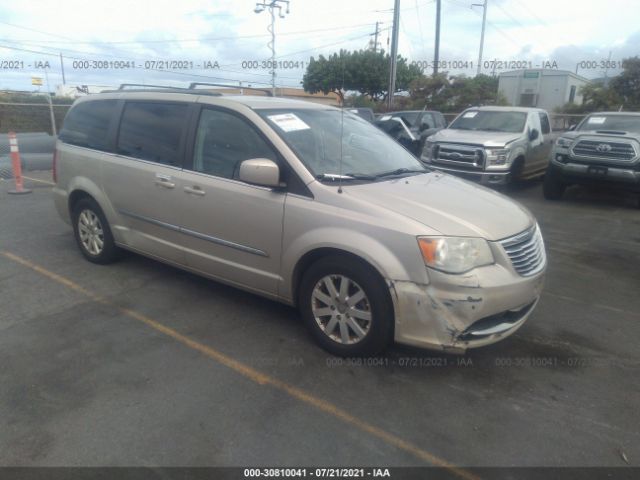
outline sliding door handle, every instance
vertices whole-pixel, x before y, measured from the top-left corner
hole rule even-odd
[[[156,174],[155,179],[155,184],[162,187],[171,189],[175,187],[176,185],[175,183],[170,180],[172,180],[171,176],[159,174]]]
[[[194,187],[184,187],[184,192],[191,194],[200,196],[204,196],[205,195],[205,191],[200,187],[196,185],[192,186]]]

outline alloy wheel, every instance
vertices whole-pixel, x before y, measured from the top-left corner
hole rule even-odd
[[[311,300],[311,309],[316,322],[323,333],[334,341],[340,344],[354,344],[362,341],[371,329],[372,314],[370,302],[365,292],[356,282],[344,275],[327,275],[319,280],[312,291]]]

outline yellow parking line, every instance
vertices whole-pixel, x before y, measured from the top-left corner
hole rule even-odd
[[[409,453],[421,460],[435,466],[444,468],[459,477],[469,480],[479,480],[477,476],[461,468],[455,466],[433,454],[397,436],[354,416],[332,403],[269,375],[261,372],[227,355],[184,335],[169,327],[145,315],[130,309],[121,307],[102,296],[95,294],[67,278],[55,273],[19,256],[6,251],[1,251],[3,256],[77,292],[96,302],[110,307],[131,318],[139,321],[159,332],[168,336],[186,346],[199,352],[225,366],[255,383],[262,385],[269,385],[300,401],[334,417],[343,422],[375,437],[392,446]]]
[[[55,186],[55,183],[48,181],[38,179],[23,175],[22,176],[23,178],[32,181],[42,183],[53,186]]]

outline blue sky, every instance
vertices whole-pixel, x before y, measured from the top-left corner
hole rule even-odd
[[[31,75],[44,77],[44,71],[35,69],[36,62],[50,61],[48,75],[51,89],[62,81],[58,52],[64,55],[67,84],[117,85],[122,82],[155,83],[183,85],[191,81],[234,83],[240,81],[262,87],[271,81],[267,69],[243,69],[243,61],[268,59],[268,13],[254,14],[255,1],[224,1],[198,0],[164,1],[82,0],[53,1],[33,0],[26,2],[0,0],[0,61],[20,61],[25,65],[19,70],[0,69],[0,88],[31,89]],[[574,71],[580,62],[587,62],[577,72],[589,78],[603,76],[604,70],[596,63],[608,59],[609,51],[613,61],[640,54],[640,25],[638,21],[638,2],[633,0],[590,0],[570,1],[548,0],[488,0],[488,20],[483,59],[526,61],[536,65],[544,61],[555,62],[559,68]],[[297,61],[299,68],[279,69],[277,83],[283,86],[298,86],[304,71],[302,63],[319,54],[329,54],[341,48],[358,49],[366,47],[377,22],[381,22],[380,44],[386,50],[392,19],[393,0],[325,0],[321,2],[306,0],[291,0],[290,14],[276,22],[276,47],[278,59]],[[469,68],[449,69],[451,73],[474,75],[478,53],[482,8],[470,6],[483,0],[442,0],[441,60],[468,62]],[[410,60],[431,61],[433,57],[435,0],[402,0],[398,51]],[[73,69],[73,63],[83,60],[134,61],[141,67],[145,61],[186,60],[201,66],[205,61],[218,62],[220,68],[211,70],[194,69],[160,72],[142,68],[119,70]]]

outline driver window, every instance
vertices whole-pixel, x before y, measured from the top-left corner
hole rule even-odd
[[[430,129],[435,127],[435,122],[432,116],[432,115],[427,113],[422,116],[420,123],[420,130],[425,130]]]
[[[542,113],[539,113],[540,120],[541,126],[542,134],[546,134],[550,133],[551,129],[550,128],[550,123],[548,118],[546,114]]]
[[[241,161],[256,158],[265,158],[277,161],[276,154],[254,129],[247,122],[236,115],[223,111],[208,109],[203,109],[201,114],[196,136],[193,164],[193,170],[225,178],[237,178]]]

